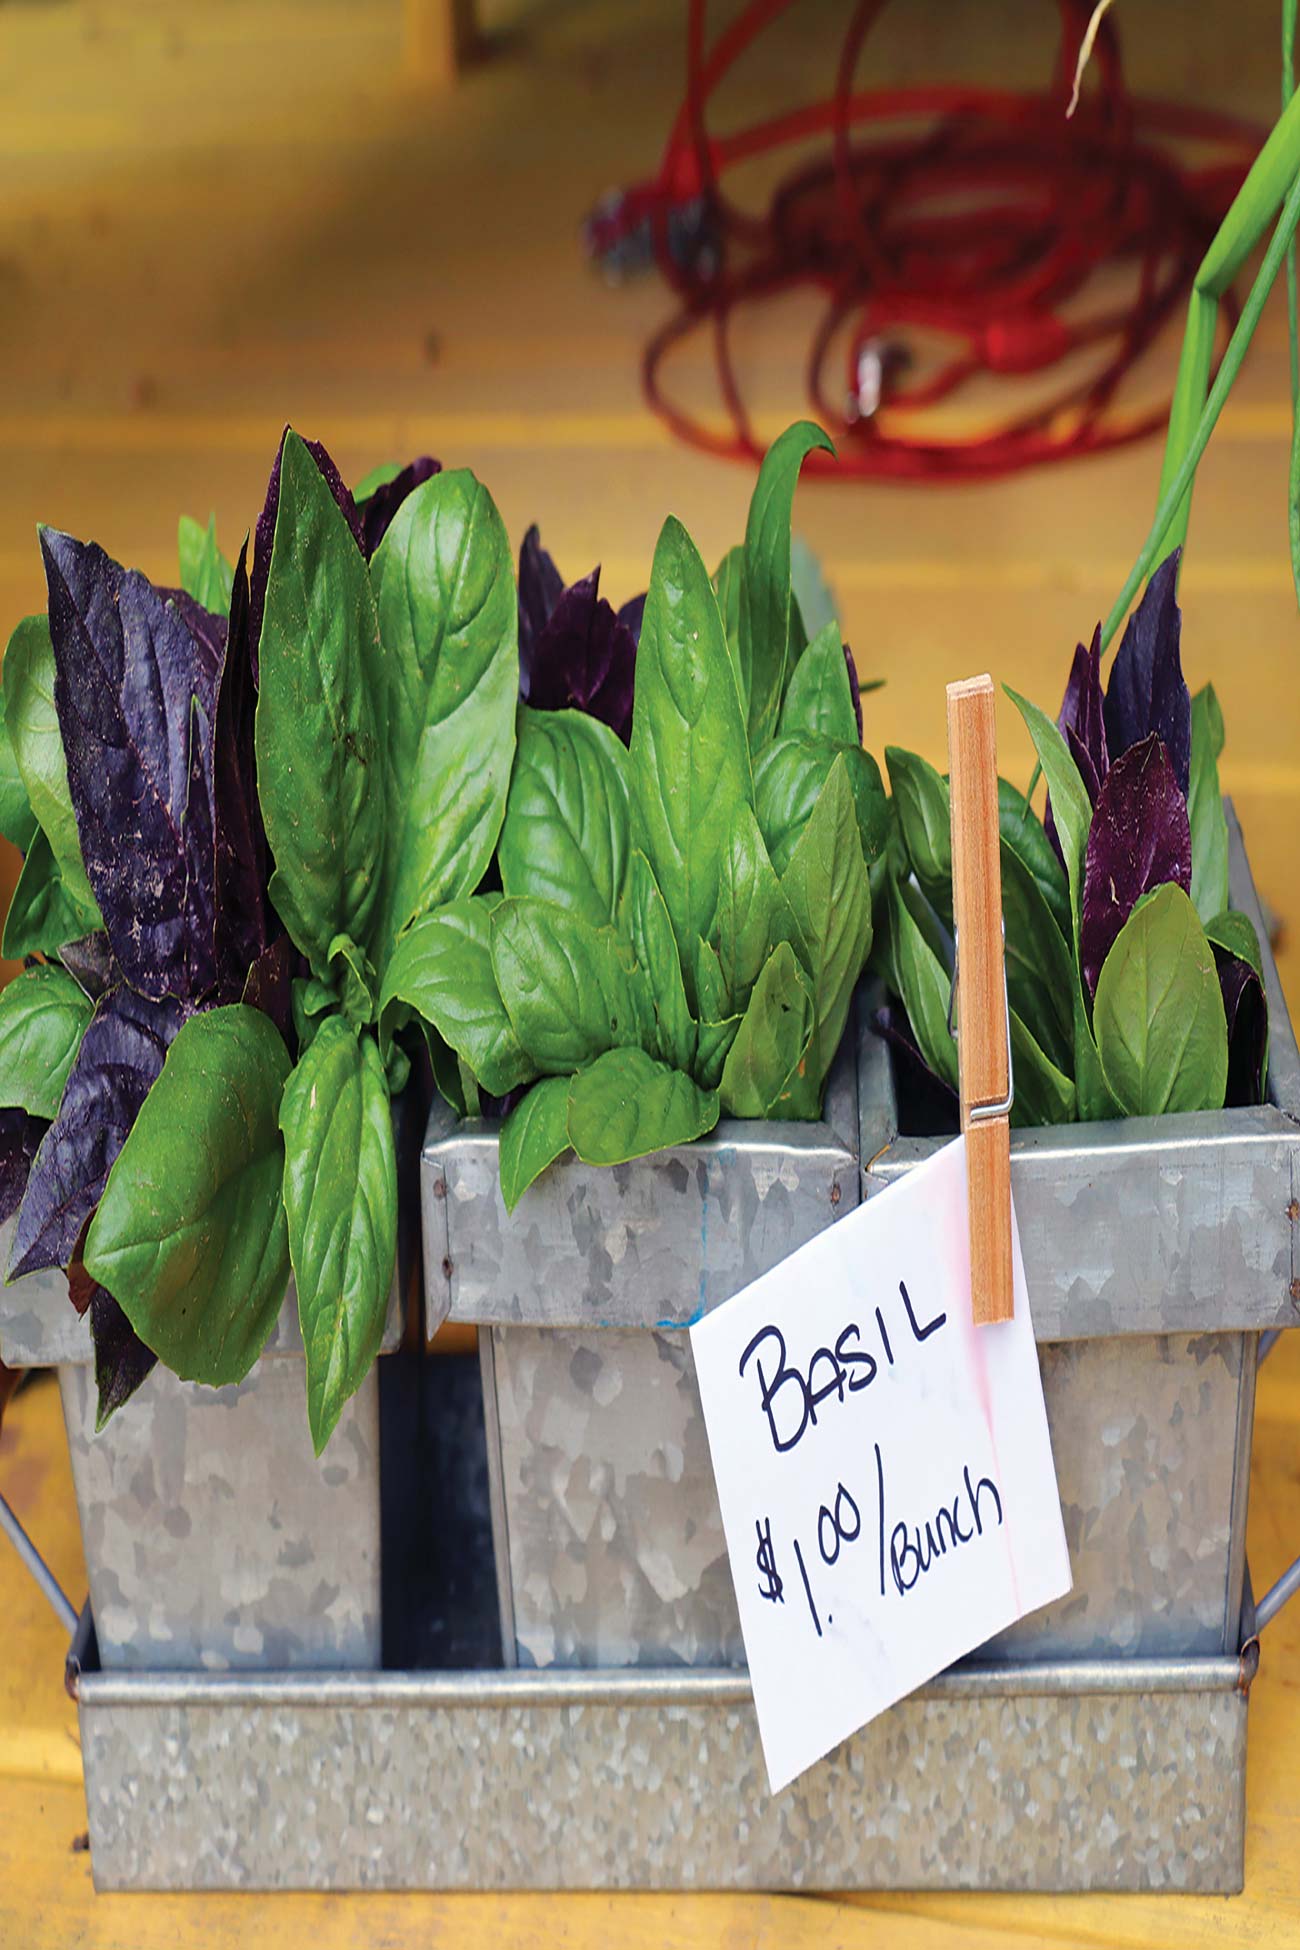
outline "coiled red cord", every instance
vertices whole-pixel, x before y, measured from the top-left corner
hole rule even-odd
[[[1045,95],[942,85],[854,92],[863,43],[885,0],[858,0],[852,9],[830,98],[719,137],[706,126],[711,96],[756,39],[794,0],[752,0],[707,49],[705,0],[690,0],[686,89],[650,199],[656,259],[681,304],[644,351],[643,386],[649,405],[688,444],[717,455],[757,462],[775,430],[753,427],[732,353],[732,325],[738,311],[779,293],[810,286],[825,298],[807,364],[811,410],[836,438],[839,465],[815,454],[809,464],[848,477],[960,481],[988,478],[1129,443],[1162,427],[1169,405],[1132,412],[1116,403],[1121,384],[1188,291],[1202,256],[1257,150],[1261,132],[1236,118],[1127,94],[1111,15],[1099,31],[1089,85],[1072,120],[1066,111],[1088,0],[1061,0],[1062,36],[1055,82]],[[984,381],[1048,376],[1070,365],[1030,401],[1019,383],[1012,406],[967,436],[927,431],[925,411]],[[831,153],[801,163],[758,215],[738,207],[722,187],[728,171],[757,155],[825,136]],[[725,420],[708,422],[669,397],[665,369],[670,351],[700,330],[710,334]],[[700,201],[710,214],[708,251],[670,249],[669,213]],[[918,347],[933,340],[946,348],[922,365]],[[1190,144],[1202,151],[1195,164],[1178,159]],[[1114,290],[1118,266],[1131,287],[1121,296]]]

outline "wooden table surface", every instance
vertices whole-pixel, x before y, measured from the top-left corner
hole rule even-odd
[[[651,173],[681,86],[680,1],[481,4],[492,51],[450,94],[428,95],[403,71],[396,0],[164,0],[0,5],[0,627],[44,602],[34,523],[52,521],[171,581],[178,513],[215,514],[229,550],[255,517],[282,422],[327,441],[347,475],[424,449],[483,476],[516,540],[533,519],[570,577],[599,562],[616,601],[643,587],[657,527],[671,509],[713,559],[742,532],[750,476],[675,446],[640,405],[637,354],[666,303],[654,281],[609,289],[583,265],[577,226],[598,194]],[[1268,1631],[1252,1714],[1246,1896],[1235,1899],[904,1897],[849,1902],[719,1897],[93,1898],[73,1710],[61,1691],[62,1633],[10,1556],[0,1555],[0,1945],[18,1950],[238,1943],[391,1946],[420,1943],[738,1945],[760,1940],[877,1945],[1300,1943],[1300,1692],[1290,1662],[1300,1650],[1300,1606]],[[814,485],[800,491],[796,524],[823,557],[863,674],[889,680],[867,703],[867,744],[905,743],[942,758],[945,680],[984,669],[1054,707],[1073,645],[1112,602],[1153,511],[1160,447],[1147,446],[973,491]],[[1283,980],[1300,1001],[1295,853],[1300,794],[1300,652],[1283,513],[1289,410],[1283,312],[1274,303],[1202,470],[1183,582],[1185,667],[1192,686],[1213,678],[1228,719],[1223,781],[1235,797],[1264,896],[1280,919]],[[1278,87],[1276,0],[1191,9],[1180,0],[1128,0],[1117,8],[1133,85],[1267,118]],[[1039,86],[1051,62],[1056,11],[1037,0],[894,0],[867,48],[872,80],[973,78]],[[85,1588],[55,1389],[43,1380],[18,1396],[0,1439],[0,1489],[14,1501],[78,1599]],[[1283,1345],[1261,1376],[1249,1543],[1258,1589],[1300,1549],[1300,1345]],[[845,9],[840,0],[801,0],[785,31],[754,53],[719,114],[748,121],[826,89]],[[743,326],[748,401],[766,432],[805,411],[801,374],[813,313],[792,299]],[[1134,376],[1133,404],[1156,398],[1173,370],[1175,333]],[[1027,777],[1029,746],[1009,708],[999,711],[1003,770]],[[675,368],[683,398],[712,400],[706,364],[693,354]]]

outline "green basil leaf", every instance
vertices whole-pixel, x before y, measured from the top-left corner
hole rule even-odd
[[[1077,958],[1085,854],[1093,810],[1085,787],[1059,728],[1041,709],[1008,687],[1003,687],[1019,711],[1030,734],[1051,796],[1052,810],[1065,863],[1069,889],[1072,924],[1072,944]]]
[[[596,929],[576,915],[540,899],[514,897],[502,900],[492,913],[490,925],[491,962],[500,994],[519,1043],[542,1074],[568,1074],[605,1052],[636,1040],[638,1021],[629,976],[612,929]]]
[[[424,1030],[436,1089],[460,1119],[464,1119],[468,1114],[467,1093],[463,1082],[461,1061],[432,1024],[424,1023]]]
[[[737,544],[726,553],[711,579],[723,626],[727,645],[736,673],[743,718],[748,713],[748,672],[742,668],[740,658],[740,607],[744,568],[744,548]]]
[[[720,1112],[717,1092],[701,1090],[690,1077],[656,1061],[640,1048],[622,1048],[605,1054],[574,1077],[568,1096],[568,1136],[578,1156],[592,1165],[616,1165],[670,1146],[687,1144],[712,1129]]]
[[[359,507],[376,493],[378,489],[391,483],[403,472],[403,464],[399,462],[387,462],[378,464],[366,473],[352,489],[353,502]]]
[[[95,903],[85,906],[71,897],[59,872],[50,844],[43,830],[38,826],[28,848],[6,918],[0,952],[14,961],[36,953],[55,955],[68,942],[77,940],[103,926]]]
[[[1041,822],[1024,795],[1009,781],[998,778],[999,822],[1001,837],[1032,875],[1063,937],[1068,941],[1071,936],[1071,916],[1069,890],[1064,869]]]
[[[1205,923],[1205,932],[1210,942],[1247,963],[1263,981],[1263,955],[1254,925],[1246,915],[1236,910],[1224,910]]]
[[[596,927],[614,922],[626,881],[630,846],[630,795],[627,750],[614,732],[594,717],[575,710],[543,712],[519,708],[518,743],[497,857],[506,895],[534,895],[570,909]]]
[[[952,866],[950,824],[950,801],[947,781],[930,763],[917,754],[890,745],[885,753],[899,833],[908,863],[929,900],[950,925],[952,915]]]
[[[103,926],[85,871],[68,785],[66,765],[54,698],[55,665],[47,618],[40,614],[20,621],[11,638],[4,658],[5,725],[33,814],[47,837],[61,879],[72,904],[91,920],[81,933]]]
[[[795,1115],[814,1116],[819,1113],[823,1085],[845,1028],[854,990],[872,946],[872,918],[869,879],[862,853],[844,754],[837,759],[780,881],[793,914],[802,961],[810,976],[815,1008],[815,1024],[801,1084],[794,1094]]]
[[[752,805],[754,793],[739,694],[713,593],[694,543],[679,523],[669,518],[659,536],[637,654],[637,696],[631,724],[631,793],[645,852],[665,900],[688,983],[692,977],[690,954],[695,936],[706,933],[717,905],[717,873],[737,805]]]
[[[279,1118],[285,1146],[283,1192],[306,1363],[308,1418],[316,1454],[322,1453],[346,1402],[365,1378],[379,1352],[395,1265],[397,1202],[396,1166],[389,1096],[379,1049],[369,1034],[360,1038],[340,1016],[328,1017],[285,1085]]]
[[[757,754],[775,732],[789,676],[797,657],[803,623],[791,598],[791,515],[795,486],[805,457],[816,448],[835,453],[828,434],[805,420],[788,427],[769,448],[761,467],[750,504],[746,530],[739,635],[741,669],[746,673],[747,719],[751,749]],[[792,627],[798,633],[792,655]]]
[[[890,908],[894,963],[900,993],[920,1050],[929,1068],[955,1091],[959,1088],[956,1043],[948,1027],[951,975],[929,943],[910,906],[906,883],[896,880],[890,885]]]
[[[540,1080],[511,1111],[501,1126],[499,1145],[499,1170],[502,1195],[507,1211],[513,1211],[526,1188],[552,1163],[570,1148],[567,1124],[570,1078],[557,1076]]]
[[[1137,904],[1102,964],[1094,1004],[1094,1029],[1105,1079],[1118,1104],[1128,1116],[1222,1108],[1227,1081],[1227,1033],[1224,1006],[1213,952],[1190,899],[1177,884],[1165,883]]]
[[[243,1379],[259,1355],[283,1304],[290,1267],[281,1190],[285,1156],[276,1119],[289,1062],[280,1034],[262,1012],[240,1003],[203,1012],[183,1024],[111,1170],[82,1254],[88,1274],[116,1298],[140,1338],[180,1377],[218,1386]]]
[[[755,767],[755,809],[766,846],[778,876],[783,875],[837,759],[843,759],[852,791],[862,853],[868,868],[885,854],[890,828],[889,805],[876,761],[856,743],[842,744],[803,732],[777,737],[762,754]]]
[[[1228,853],[1228,828],[1221,797],[1216,744],[1222,748],[1222,722],[1212,688],[1208,685],[1192,699],[1190,779],[1187,803],[1191,837],[1191,898],[1203,923],[1208,923],[1227,908],[1229,896]]]
[[[330,942],[327,955],[331,976],[342,1013],[358,1032],[374,1020],[377,983],[373,966],[363,949],[347,933],[340,933]]]
[[[860,742],[843,646],[837,622],[831,619],[811,642],[794,667],[780,714],[779,735],[803,732],[852,746]]]
[[[1119,1118],[1122,1112],[1106,1081],[1094,1028],[1090,1024],[1077,971],[1072,1004],[1074,1067],[1077,1118],[1082,1122]]]
[[[724,1113],[741,1118],[776,1118],[809,1114],[800,1109],[808,1100],[801,1081],[816,1026],[816,1006],[812,988],[789,943],[784,941],[772,952],[756,982],[721,1072],[721,1102]]]
[[[0,833],[24,854],[28,851],[37,830],[37,822],[31,806],[8,731],[2,690],[0,690]]]
[[[1015,1128],[1056,1125],[1075,1121],[1076,1097],[1074,1083],[1054,1065],[1016,1010],[1012,1008],[1010,1015],[1014,1092],[1010,1121]]]
[[[493,970],[490,940],[491,898],[467,895],[421,917],[400,937],[386,970],[380,1002],[381,1020],[389,1034],[399,1004],[414,1010],[465,1063],[489,1095],[502,1096],[531,1079],[537,1071],[520,1046],[501,997]]]
[[[780,942],[798,939],[794,918],[770,860],[757,820],[749,806],[740,806],[734,816],[720,870],[718,902],[712,933],[718,941],[718,955],[729,1013],[743,1011],[772,950]]]
[[[223,617],[228,616],[233,586],[233,567],[219,549],[216,535],[215,514],[211,514],[206,529],[191,517],[181,516],[178,527],[178,552],[181,587],[208,611]]]
[[[411,918],[477,888],[500,835],[511,771],[519,681],[516,593],[510,547],[500,516],[487,490],[466,469],[438,473],[415,489],[401,505],[370,565],[384,653],[381,680],[376,684],[387,814],[384,918],[376,937],[375,961],[381,969],[392,942]]]
[[[343,932],[359,943],[370,943],[378,909],[384,836],[381,747],[372,694],[380,656],[375,609],[364,562],[329,488],[298,435],[289,433],[282,452],[281,487],[259,654],[260,685],[255,724],[258,795],[276,867],[270,883],[271,897],[296,946],[320,979],[327,979],[330,942]]]
[[[800,536],[792,536],[790,566],[792,591],[802,622],[803,628],[811,644],[830,622],[838,624],[838,608],[820,562],[809,545]]]
[[[46,964],[24,970],[0,991],[0,1105],[22,1108],[32,1116],[53,1120],[58,1111],[63,1089],[91,1014],[91,1004],[76,982],[62,969]]]
[[[692,965],[701,1021],[725,1019],[727,1006],[727,989],[719,957],[710,943],[702,937],[696,937]]]
[[[1073,1044],[1072,992],[1076,979],[1068,948],[1033,874],[1004,839],[1000,848],[1007,987],[1011,1005],[1057,1068],[1068,1070],[1072,1066]]]
[[[670,517],[662,529],[656,550],[637,655],[636,692],[630,755],[632,791],[644,848],[668,910],[690,982],[690,948],[695,937],[708,931],[716,908],[720,862],[736,806],[753,803],[753,782],[735,672],[726,648],[716,600],[696,548],[680,523]]]
[[[620,917],[622,930],[631,945],[638,966],[633,978],[633,992],[641,1014],[641,1041],[649,1052],[675,1068],[689,1072],[696,1057],[696,1032],[687,1001],[679,952],[665,904],[645,855],[639,850],[632,852]]]
[[[693,1071],[696,1080],[703,1089],[714,1090],[719,1087],[727,1058],[739,1029],[742,1018],[738,1013],[725,1018],[706,1018],[698,1023],[696,1055]]]

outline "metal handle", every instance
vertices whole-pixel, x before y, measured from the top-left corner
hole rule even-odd
[[[0,1529],[4,1530],[63,1625],[70,1634],[76,1630],[78,1614],[26,1532],[14,1511],[4,1497],[0,1494]]]

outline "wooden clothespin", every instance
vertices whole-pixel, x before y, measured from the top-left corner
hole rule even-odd
[[[1014,1313],[1010,1189],[1009,1120],[1013,1089],[1002,914],[994,688],[990,676],[982,675],[947,686],[947,707],[956,966],[954,972],[962,1128],[966,1138],[973,1314],[977,1325],[1010,1319]]]

